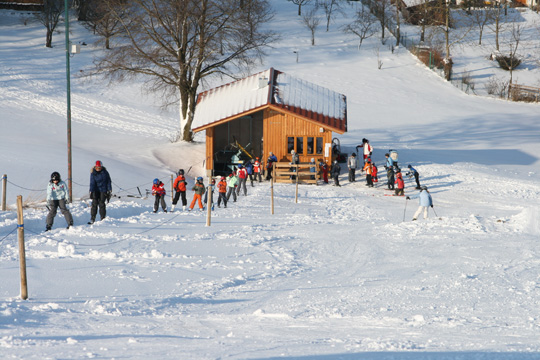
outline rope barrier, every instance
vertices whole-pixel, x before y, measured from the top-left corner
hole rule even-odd
[[[7,183],[8,183],[18,188],[20,188],[24,190],[38,192],[43,192],[48,190],[46,189],[31,189],[20,186],[8,180],[7,179]]]
[[[5,236],[1,239],[0,238],[0,243],[1,243],[9,236],[14,233],[17,229],[17,227],[15,228]]]

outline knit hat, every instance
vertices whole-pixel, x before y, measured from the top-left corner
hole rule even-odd
[[[97,160],[95,164],[96,167],[102,167],[102,162],[98,160]]]

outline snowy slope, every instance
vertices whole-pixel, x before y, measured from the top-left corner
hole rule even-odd
[[[0,212],[0,265],[4,280],[0,285],[0,352],[2,358],[29,359],[142,359],[165,358],[202,359],[535,359],[540,358],[540,256],[537,244],[540,233],[539,106],[466,95],[434,75],[403,49],[392,52],[373,37],[358,51],[355,39],[344,37],[333,24],[328,34],[320,27],[315,48],[310,46],[309,32],[298,22],[294,4],[274,1],[277,8],[276,26],[287,34],[258,70],[272,67],[348,96],[349,132],[340,137],[343,150],[351,152],[364,136],[375,146],[374,160],[380,165],[388,148],[398,149],[401,163],[415,165],[436,203],[427,220],[410,222],[418,201],[388,196],[381,182],[375,190],[364,186],[364,177],[351,184],[342,173],[342,186],[300,186],[297,204],[293,185],[275,185],[275,216],[270,212],[270,185],[264,182],[248,189],[250,195],[214,212],[211,225],[206,227],[206,212],[152,213],[153,200],[127,197],[149,188],[153,178],[159,177],[170,187],[170,174],[179,167],[190,169],[188,181],[203,173],[204,146],[202,134],[195,145],[169,142],[177,126],[176,113],[159,111],[152,98],[139,95],[136,83],[107,87],[97,81],[73,77],[74,195],[85,198],[90,168],[96,159],[102,160],[112,175],[116,196],[108,206],[108,219],[88,227],[88,201],[76,201],[71,207],[76,226],[66,231],[64,219],[58,215],[52,232],[44,233],[46,210],[38,207],[24,210],[30,300],[20,300],[16,216],[13,211]],[[8,200],[12,210],[16,194],[41,202],[50,172],[57,170],[66,175],[65,112],[65,68],[61,36],[55,36],[55,48],[44,49],[41,28],[36,24],[22,25],[19,14],[0,12],[0,107],[1,111],[0,172],[8,174]],[[73,74],[89,68],[96,48],[89,46],[73,59]],[[85,30],[74,24],[73,41],[92,42]],[[377,70],[376,47],[385,65]],[[406,194],[414,194],[414,185],[407,179]]]

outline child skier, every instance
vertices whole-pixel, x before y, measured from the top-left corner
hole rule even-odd
[[[236,202],[237,198],[236,189],[238,182],[238,177],[237,177],[234,173],[234,172],[229,175],[228,184],[227,200],[230,200],[231,193],[233,197],[233,202]]]
[[[204,200],[203,202],[205,210],[206,208],[209,204],[208,203],[208,197],[210,193],[212,197],[211,207],[211,210],[214,210],[214,195],[215,183],[215,179],[212,179],[207,191],[206,190]]]
[[[182,202],[182,209],[185,210],[187,205],[186,193],[186,189],[187,183],[184,176],[184,171],[185,170],[181,169],[178,171],[178,175],[174,181],[173,186],[173,187],[175,191],[175,195],[173,199],[171,210],[171,212],[174,211],[175,207],[178,202],[178,201],[181,196]]]
[[[378,169],[375,163],[373,161],[372,166],[372,179],[373,183],[377,183],[378,181]]]
[[[201,212],[202,210],[203,212],[202,196],[205,192],[205,187],[203,183],[203,178],[201,177],[197,177],[196,182],[192,188],[192,189],[195,193],[191,204],[190,203],[189,211],[191,211],[194,207],[196,202],[198,202],[199,207]]]
[[[320,168],[322,173],[324,183],[328,184],[328,173],[329,171],[328,166],[325,161],[320,160],[319,165]]]
[[[365,164],[363,171],[367,172],[366,173],[366,186],[371,187],[373,187],[372,175],[373,171],[373,167],[370,159],[368,159]]]
[[[165,213],[167,212],[167,206],[166,208],[165,198],[166,192],[164,188],[164,184],[158,179],[157,178],[153,180],[152,193],[155,197],[154,208],[153,213],[157,213],[159,206],[160,202],[162,208]]]
[[[401,171],[398,169],[396,172],[396,178],[395,183],[397,186],[397,188],[395,190],[395,195],[398,196],[404,196],[404,180],[403,180]]]
[[[228,185],[227,187],[226,177],[222,176],[217,186],[218,187],[219,197],[217,203],[218,208],[221,207],[220,205],[223,200],[224,206],[224,208],[227,208],[227,199],[226,194]]]
[[[339,177],[341,170],[341,168],[339,164],[338,165],[338,160],[336,159],[333,164],[331,173],[334,180],[334,186],[338,186],[338,187],[342,186],[339,184]]]
[[[259,157],[256,157],[255,160],[253,168],[254,173],[256,180],[257,178],[259,183],[262,182],[262,173],[263,169],[262,164],[260,161]]]
[[[418,217],[423,210],[424,215],[424,219],[427,219],[428,215],[428,207],[432,207],[433,209],[433,203],[432,198],[428,191],[428,189],[426,186],[422,186],[421,189],[420,193],[417,194],[409,197],[407,195],[406,200],[414,199],[415,198],[419,198],[419,206],[413,217],[413,221],[417,220]]]
[[[51,229],[58,209],[59,207],[67,223],[67,230],[73,225],[73,218],[67,207],[67,203],[69,203],[69,192],[67,184],[61,180],[60,174],[57,172],[53,172],[47,187],[47,201],[49,208],[49,212],[46,219],[46,231],[52,230]]]

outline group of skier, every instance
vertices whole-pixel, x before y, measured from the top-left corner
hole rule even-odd
[[[202,212],[205,208],[209,191],[213,196],[216,186],[218,190],[217,206],[226,208],[231,196],[235,203],[241,192],[247,197],[247,179],[254,187],[254,181],[262,182],[264,170],[266,170],[266,181],[271,179],[274,165],[277,161],[277,157],[270,151],[265,168],[259,157],[250,160],[238,165],[228,176],[221,176],[216,185],[216,179],[212,179],[207,190],[202,177],[197,177],[195,183],[191,189],[194,193],[192,201],[188,209],[190,212],[197,204]],[[89,193],[92,200],[89,225],[94,223],[99,209],[100,221],[106,217],[106,205],[112,196],[112,180],[107,170],[99,159],[91,169]],[[68,185],[61,178],[60,174],[56,171],[51,174],[47,189],[47,203],[49,211],[46,221],[46,231],[51,230],[58,208],[66,219],[68,230],[73,224],[73,218],[67,206],[70,201]],[[374,183],[378,182],[378,168],[371,158],[374,149],[365,137],[347,160],[348,176],[349,182],[356,182],[356,170],[361,168],[366,176],[366,185],[374,188]],[[389,190],[394,190],[394,196],[404,196],[405,184],[402,173],[397,161],[397,153],[394,149],[385,154],[386,161],[385,166],[387,177],[387,186]],[[420,205],[412,220],[416,220],[422,212],[427,219],[427,207],[433,207],[433,202],[426,186],[421,186],[418,171],[409,164],[406,176],[416,181],[416,188],[421,193],[406,197],[407,201],[419,197]],[[173,183],[174,194],[171,211],[174,211],[179,201],[182,201],[182,211],[187,209],[187,200],[186,193],[188,186],[184,171],[180,168]],[[324,182],[328,183],[329,172],[334,180],[334,186],[340,187],[339,178],[342,169],[336,158],[330,169],[325,161],[319,160],[319,168]],[[153,180],[152,194],[155,198],[153,210],[156,214],[160,205],[164,212],[168,212],[165,200],[166,191],[163,183],[157,178]],[[312,157],[310,171],[316,172],[315,159]],[[362,148],[363,161],[358,160],[357,151]],[[298,156],[292,151],[293,163],[298,163]],[[213,200],[211,206],[214,211]]]

